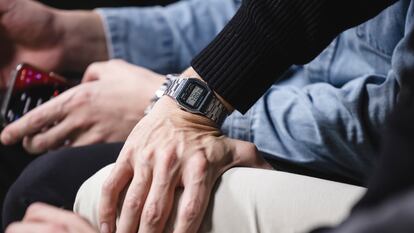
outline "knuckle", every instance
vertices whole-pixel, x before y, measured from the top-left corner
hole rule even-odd
[[[109,178],[103,183],[102,188],[102,193],[109,195],[115,192],[116,190],[116,183],[110,178]]]
[[[123,154],[126,158],[130,158],[133,157],[135,150],[136,149],[132,146],[125,146],[123,149],[122,154],[123,152]]]
[[[31,204],[27,209],[26,214],[27,215],[29,216],[39,212],[40,211],[42,211],[43,205],[39,203],[33,203],[35,204]]]
[[[158,225],[161,220],[161,216],[162,216],[160,211],[158,211],[157,205],[156,203],[152,203],[147,206],[146,207],[143,212],[143,219],[145,223],[151,226],[155,226]]]
[[[172,151],[166,151],[162,154],[164,155],[161,161],[163,165],[163,168],[167,170],[171,170],[172,169],[177,165],[178,161],[178,157],[176,153]]]
[[[141,209],[142,205],[142,201],[140,201],[140,200],[137,196],[132,194],[131,196],[125,198],[124,203],[125,208],[132,210],[138,211],[137,210]]]
[[[209,162],[207,158],[202,154],[198,154],[200,155],[197,155],[193,158],[191,166],[192,167],[195,174],[201,176],[199,175],[203,175],[208,172],[209,166]]]
[[[142,152],[142,153],[140,157],[140,161],[142,165],[148,165],[152,160],[153,162],[154,156],[154,151],[150,149],[144,149]]]

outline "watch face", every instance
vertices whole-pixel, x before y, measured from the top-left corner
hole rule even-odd
[[[195,82],[189,82],[184,88],[182,93],[180,94],[179,99],[181,103],[191,109],[199,109],[199,108],[206,96],[207,96],[208,92],[207,88]]]

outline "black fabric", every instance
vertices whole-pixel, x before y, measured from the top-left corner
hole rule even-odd
[[[93,9],[99,7],[111,7],[134,6],[140,6],[161,5],[166,5],[174,2],[178,0],[109,0],[103,1],[93,0],[71,1],[66,1],[46,0],[41,0],[39,1],[47,5],[62,9]]]
[[[27,208],[31,204],[35,202],[42,202],[67,209],[71,211],[78,190],[82,183],[102,168],[109,164],[114,163],[122,147],[122,143],[113,144],[95,145],[86,147],[70,148],[52,152],[37,158],[23,172],[12,186],[7,194],[4,204],[3,211],[3,230],[10,223],[22,219]]]
[[[357,25],[376,15],[396,1],[397,0],[343,0],[339,1],[325,0],[244,0],[236,15],[214,40],[192,61],[192,66],[195,70],[209,85],[213,89],[240,112],[245,113],[264,93],[276,80],[278,76],[287,70],[292,64],[304,64],[309,62],[321,52],[340,32]]]
[[[3,202],[7,191],[20,174],[23,169],[34,159],[37,157],[25,153],[21,146],[6,147],[0,144],[0,211],[3,206]],[[0,225],[1,223],[1,210],[0,212]]]

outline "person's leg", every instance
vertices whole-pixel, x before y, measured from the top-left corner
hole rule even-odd
[[[224,174],[216,187],[215,193],[212,198],[202,226],[200,232],[303,232],[320,225],[331,225],[339,222],[347,215],[350,208],[365,190],[360,187],[298,175],[281,172],[246,168],[234,168]],[[99,227],[98,206],[102,184],[111,171],[112,164],[101,170],[82,185],[77,195],[74,207],[74,211],[89,220],[95,227]],[[173,227],[174,223],[170,220],[169,227]]]
[[[0,144],[0,211],[3,206],[3,202],[6,195],[7,191],[23,170],[32,160],[36,158],[35,156],[26,153],[21,146],[6,147]],[[0,212],[0,225],[1,223],[1,210]]]
[[[42,202],[68,209],[72,209],[73,203],[78,189],[84,181],[105,166],[116,161],[116,159],[123,145],[119,143],[117,144],[111,144],[97,145],[85,147],[63,149],[58,151],[52,152],[40,157],[31,163],[22,173],[17,180],[11,187],[5,199],[3,210],[3,225],[4,229],[10,223],[21,219],[24,215],[26,209],[31,203],[38,202]]]

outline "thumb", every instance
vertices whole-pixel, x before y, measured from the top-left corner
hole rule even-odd
[[[252,143],[244,141],[232,139],[228,139],[231,146],[231,150],[233,154],[233,156],[238,163],[238,165],[243,166],[257,168],[273,170],[273,167],[268,163],[266,161],[261,155],[256,146]]]

